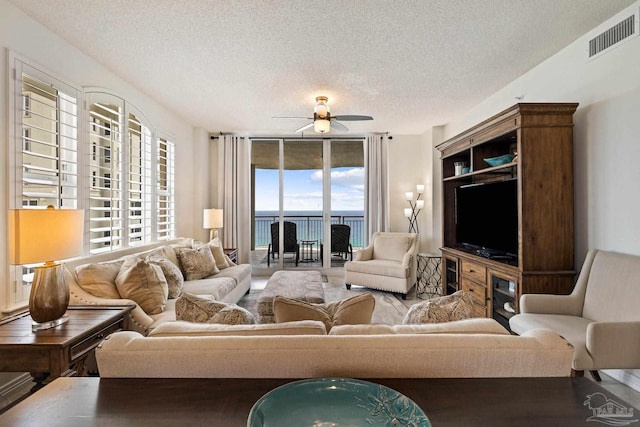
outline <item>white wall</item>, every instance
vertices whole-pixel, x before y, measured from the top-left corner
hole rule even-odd
[[[9,284],[7,233],[7,214],[9,194],[8,144],[13,142],[8,140],[8,72],[9,68],[8,51],[9,49],[65,83],[78,87],[99,87],[107,89],[131,102],[151,120],[151,125],[162,131],[163,135],[176,142],[176,208],[178,235],[190,236],[202,231],[202,210],[209,201],[200,197],[196,203],[193,202],[194,182],[201,182],[207,186],[208,172],[202,172],[205,166],[200,162],[196,162],[198,166],[194,168],[194,162],[197,157],[194,151],[194,131],[191,125],[118,77],[99,63],[78,50],[23,13],[6,0],[0,0],[0,46],[2,50],[0,57],[0,157],[0,191],[2,195],[0,199],[0,310],[14,304],[10,299]],[[199,131],[198,139],[209,139],[207,134]]]
[[[588,250],[594,248],[616,251],[640,255],[640,168],[639,164],[640,156],[640,36],[627,41],[592,61],[587,61],[586,45],[588,40],[639,8],[640,3],[636,3],[615,17],[528,72],[471,110],[461,119],[445,126],[446,139],[518,102],[514,97],[524,95],[524,102],[580,102],[574,118],[575,204],[576,267],[581,265]],[[640,390],[640,371],[616,371],[608,373]]]

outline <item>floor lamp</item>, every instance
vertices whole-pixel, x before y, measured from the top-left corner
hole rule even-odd
[[[408,218],[409,222],[409,227],[408,232],[413,233],[419,233],[418,221],[417,220],[418,215],[424,206],[424,200],[420,199],[424,191],[424,185],[418,184],[416,187],[417,197],[414,204],[413,199],[413,192],[406,192],[405,195],[406,200],[409,202],[410,208],[404,208],[404,215]]]
[[[210,241],[219,236],[218,235],[218,229],[223,228],[223,209],[204,209],[203,218],[203,228],[210,229]]]
[[[27,209],[11,210],[9,228],[11,246],[10,255],[11,264],[20,265],[44,262],[46,263],[35,268],[29,299],[29,309],[33,322],[32,327],[34,331],[55,327],[67,321],[65,314],[69,303],[69,289],[65,279],[63,264],[53,261],[81,255],[83,251],[84,210],[56,209],[50,206],[46,209]]]

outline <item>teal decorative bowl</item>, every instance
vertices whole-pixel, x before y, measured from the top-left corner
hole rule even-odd
[[[296,381],[286,384],[267,393],[254,404],[249,414],[247,427],[273,427],[277,426],[316,427],[383,426],[431,427],[429,420],[422,410],[413,401],[397,391],[382,385],[360,380],[344,378],[322,378]]]
[[[486,162],[491,166],[498,166],[512,162],[515,156],[511,154],[506,154],[501,156],[489,158],[485,158],[484,161]]]

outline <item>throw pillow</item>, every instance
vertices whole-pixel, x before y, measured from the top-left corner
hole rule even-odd
[[[79,285],[82,289],[96,297],[111,299],[120,299],[121,297],[116,287],[115,280],[122,266],[124,260],[120,259],[106,262],[80,265],[75,268],[76,278]]]
[[[202,297],[187,293],[183,293],[176,301],[175,308],[176,316],[176,320],[180,320],[203,323],[217,323],[234,325],[237,324],[251,324],[255,323],[254,317],[249,311],[234,304],[229,304],[209,298]]]
[[[302,320],[318,320],[324,323],[328,332],[333,326],[349,324],[369,324],[375,307],[375,299],[372,293],[368,292],[343,300],[321,304],[311,303],[305,301],[279,296],[274,297],[273,304],[273,311],[276,324],[277,323]]]
[[[218,273],[219,271],[216,265],[211,251],[208,246],[204,245],[196,249],[180,247],[175,249],[183,271],[185,279],[188,281],[201,279]]]
[[[462,290],[449,295],[432,299],[421,303],[415,304],[410,308],[402,322],[403,324],[436,323],[466,319],[472,317],[473,305],[473,300],[471,294]]]
[[[170,261],[179,269],[181,266],[174,247],[168,246],[162,246],[164,247],[157,248],[153,250],[149,253],[149,256],[168,259]]]
[[[120,271],[115,280],[118,291],[123,298],[130,299],[137,303],[147,314],[156,314],[161,313],[164,309],[167,301],[168,293],[168,285],[160,266],[148,262],[142,259],[131,259],[124,262]]]
[[[215,238],[209,242],[208,245],[214,257],[217,268],[221,270],[229,267],[230,266],[227,262],[221,242],[219,238]]]
[[[148,256],[147,261],[160,267],[168,285],[168,299],[176,298],[181,294],[184,280],[182,273],[178,267],[171,261],[165,258],[153,256]]]

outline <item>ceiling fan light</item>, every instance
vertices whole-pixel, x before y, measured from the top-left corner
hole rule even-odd
[[[314,131],[318,133],[326,133],[330,131],[330,120],[322,119],[318,119],[314,121]]]
[[[324,96],[320,96],[316,97],[317,104],[314,108],[314,116],[317,117],[322,118],[326,118],[330,113],[330,109],[328,103],[327,105],[328,98]]]

